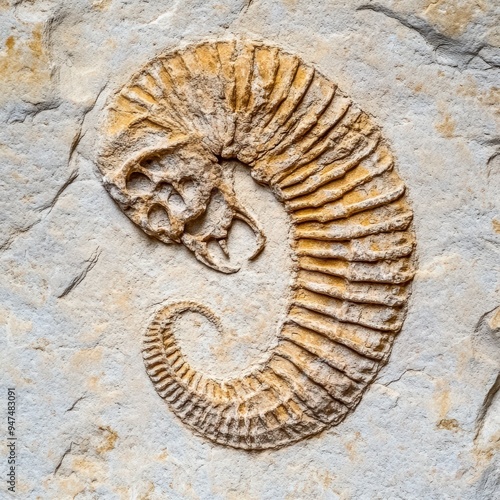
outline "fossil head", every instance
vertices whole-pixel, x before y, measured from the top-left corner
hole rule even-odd
[[[144,150],[125,164],[123,168],[108,184],[109,191],[119,203],[126,214],[147,233],[165,243],[181,243],[191,251],[199,261],[216,270],[225,273],[235,273],[240,269],[232,264],[227,245],[227,239],[230,228],[235,218],[245,222],[252,230],[256,237],[256,249],[249,259],[255,258],[262,250],[265,244],[265,237],[255,220],[245,208],[239,203],[234,192],[232,178],[232,171],[223,167],[215,156],[200,146],[189,143],[174,147],[167,147]],[[209,246],[209,242],[217,242],[226,258],[222,259],[213,254]]]

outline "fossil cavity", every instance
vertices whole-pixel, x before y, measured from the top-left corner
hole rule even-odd
[[[225,41],[204,43],[155,58],[139,71],[111,100],[103,127],[105,140],[98,159],[106,187],[128,217],[147,233],[165,243],[182,243],[203,263],[223,273],[236,272],[229,255],[226,261],[217,260],[209,251],[208,243],[216,240],[227,255],[226,239],[233,219],[240,219],[251,227],[257,238],[255,257],[265,245],[265,237],[250,211],[239,203],[223,160],[236,159],[248,166],[254,180],[270,187],[290,215],[297,272],[287,319],[281,330],[279,341],[266,362],[236,380],[215,380],[190,367],[177,344],[171,325],[188,309],[204,315],[220,329],[218,319],[202,305],[183,302],[162,308],[147,331],[143,354],[147,371],[158,393],[184,423],[213,441],[231,447],[255,450],[279,447],[303,439],[343,420],[356,405],[382,365],[387,361],[395,337],[403,325],[413,268],[414,235],[411,229],[412,213],[405,196],[405,186],[394,169],[394,159],[377,126],[331,82],[295,56],[260,43]]]

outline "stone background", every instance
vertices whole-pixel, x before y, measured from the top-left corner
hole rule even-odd
[[[1,392],[14,385],[18,395],[18,498],[265,499],[485,499],[500,498],[500,308],[500,136],[497,128],[500,110],[500,4],[495,0],[343,0],[84,0],[1,1],[0,6],[0,192],[0,340]],[[239,190],[270,239],[264,254],[236,275],[223,276],[202,266],[179,246],[166,246],[147,237],[124,216],[102,187],[94,165],[99,120],[106,98],[156,53],[192,42],[237,35],[278,45],[312,63],[376,120],[393,149],[415,213],[419,265],[407,318],[389,362],[347,421],[313,438],[277,451],[250,453],[216,446],[189,431],[157,396],[143,366],[140,352],[144,330],[161,303],[190,298],[211,306],[228,328],[222,337],[190,317],[181,326],[181,341],[188,355],[208,372],[231,373],[257,361],[272,345],[286,309],[291,272],[286,215],[270,193],[254,183],[236,166]],[[5,495],[6,460],[0,460],[0,497]],[[1,425],[0,456],[6,457],[6,424]],[[245,254],[245,228],[241,227],[235,244]]]

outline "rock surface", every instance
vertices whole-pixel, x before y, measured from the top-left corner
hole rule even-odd
[[[1,7],[1,131],[0,306],[2,389],[17,388],[17,492],[20,498],[312,498],[497,498],[500,494],[500,380],[500,307],[499,287],[500,215],[500,137],[498,131],[500,99],[500,14],[497,1],[309,1],[293,0],[133,2],[113,0],[60,2],[5,2]],[[333,82],[379,125],[394,154],[414,215],[418,263],[405,324],[395,341],[391,357],[357,407],[340,425],[282,449],[251,453],[215,444],[191,432],[158,397],[143,366],[142,337],[158,309],[167,302],[190,300],[210,306],[227,328],[220,332],[198,315],[186,315],[177,325],[178,341],[192,362],[217,378],[247,369],[273,347],[287,312],[293,269],[288,216],[270,191],[255,183],[241,166],[235,165],[235,188],[267,235],[266,249],[256,260],[248,262],[250,232],[244,224],[235,228],[234,251],[241,256],[241,271],[227,276],[201,265],[184,246],[160,244],[131,223],[106,192],[96,165],[105,103],[140,68],[159,53],[202,41],[230,37],[259,40],[297,55]],[[0,463],[3,478],[7,476],[7,459]],[[8,456],[4,438],[0,456]]]

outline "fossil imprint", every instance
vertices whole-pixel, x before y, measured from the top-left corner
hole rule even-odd
[[[249,210],[238,201],[225,160],[235,159],[246,165],[251,176],[259,183],[268,186],[290,215],[296,280],[291,294],[289,311],[277,344],[266,361],[238,379],[216,381],[191,367],[179,348],[171,326],[184,311],[198,311],[220,328],[217,317],[204,306],[184,301],[161,308],[147,331],[143,351],[146,370],[158,393],[184,423],[216,443],[238,448],[258,450],[290,444],[339,423],[358,404],[363,393],[388,358],[395,336],[402,328],[413,272],[414,235],[411,229],[412,213],[406,200],[404,184],[395,171],[393,156],[370,117],[356,107],[334,84],[295,56],[257,42],[224,41],[204,43],[154,58],[111,98],[103,125],[104,141],[98,158],[104,184],[127,216],[147,233],[165,243],[184,244],[200,262],[222,273],[237,272],[226,244],[229,229],[236,218],[251,226],[256,238],[255,258],[265,246],[265,236]],[[227,256],[224,260],[210,249],[214,241]]]

